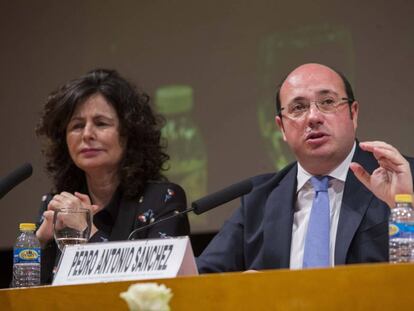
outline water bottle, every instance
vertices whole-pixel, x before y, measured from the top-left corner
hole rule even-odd
[[[412,196],[407,194],[399,194],[395,196],[395,207],[391,209],[391,213],[389,221],[389,261],[392,263],[399,263],[412,262],[413,260],[411,254],[414,247],[414,211],[412,205]]]
[[[35,224],[31,223],[21,223],[19,227],[20,233],[16,241],[14,248],[13,280],[11,285],[14,287],[19,287],[40,286],[40,263],[41,257],[40,244],[34,232],[36,228]]]

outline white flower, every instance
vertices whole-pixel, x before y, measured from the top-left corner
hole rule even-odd
[[[130,286],[127,291],[120,294],[120,297],[126,301],[131,311],[170,311],[169,302],[172,296],[171,290],[164,285],[163,284],[159,285],[156,283],[138,283]]]

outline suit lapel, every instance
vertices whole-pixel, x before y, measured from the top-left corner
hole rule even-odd
[[[111,241],[126,240],[128,237],[134,226],[134,221],[136,217],[137,210],[138,204],[138,199],[134,200],[129,200],[124,197],[122,197],[116,221],[111,233],[110,239]]]
[[[296,185],[297,165],[292,169],[291,169],[270,194],[266,202],[265,208],[264,227],[264,243],[263,266],[268,269],[273,268],[288,268],[290,261],[290,252],[294,205],[296,194]]]
[[[335,265],[345,264],[348,251],[352,240],[373,197],[373,194],[359,182],[351,170],[349,170],[347,176],[343,196],[337,230],[335,249]],[[353,162],[359,162],[370,174],[377,166],[375,159],[368,153],[363,151],[357,146],[353,160]]]

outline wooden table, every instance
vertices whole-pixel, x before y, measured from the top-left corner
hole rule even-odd
[[[289,270],[271,270],[255,273],[225,273],[157,280],[155,282],[164,284],[171,289],[174,295],[171,301],[172,310],[329,310],[414,310],[414,264],[393,265],[387,264],[376,264],[374,265],[357,265],[323,269],[293,271]],[[127,310],[127,304],[119,298],[119,293],[126,290],[130,284],[136,283],[131,281],[81,285],[61,286],[49,286],[33,288],[0,290],[0,310]]]

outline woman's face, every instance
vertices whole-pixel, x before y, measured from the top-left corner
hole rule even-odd
[[[98,170],[112,172],[117,171],[124,152],[124,143],[121,139],[119,133],[119,119],[115,110],[100,93],[91,96],[84,102],[77,106],[66,128],[66,140],[70,156],[77,167],[88,173]]]

